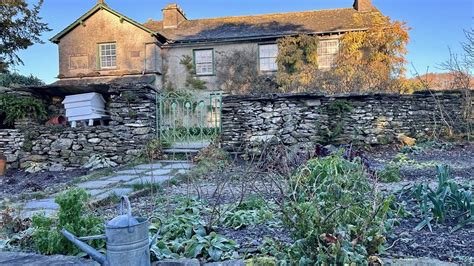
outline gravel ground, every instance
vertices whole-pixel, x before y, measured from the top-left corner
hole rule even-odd
[[[414,214],[413,217],[407,218],[402,220],[400,225],[395,227],[392,235],[388,237],[388,241],[387,246],[391,247],[387,252],[386,256],[395,258],[414,257],[426,257],[435,258],[443,261],[458,262],[465,262],[467,260],[474,264],[474,225],[467,226],[462,229],[455,232],[450,232],[457,223],[454,221],[448,221],[443,224],[437,224],[433,223],[432,228],[432,232],[426,227],[419,231],[416,231],[415,228],[422,220],[420,216],[417,204],[408,197],[404,197],[405,202],[407,202],[406,210]]]
[[[434,225],[431,233],[427,228],[417,232],[414,229],[421,219],[417,217],[417,205],[407,197],[401,199],[407,202],[407,210],[414,214],[413,217],[404,219],[399,226],[395,227],[391,235],[387,237],[389,249],[384,257],[394,258],[407,257],[428,257],[448,261],[462,262],[466,256],[474,259],[474,228],[471,226],[450,234],[454,222],[441,225]],[[269,188],[268,184],[262,184],[254,177],[246,176],[247,182],[235,181],[227,183],[222,190],[221,197],[216,199],[216,186],[223,184],[209,180],[201,180],[192,184],[183,183],[176,185],[168,184],[164,189],[145,194],[131,200],[134,215],[144,217],[150,217],[159,204],[166,211],[173,211],[176,206],[166,201],[157,202],[157,198],[168,199],[176,196],[199,197],[210,202],[229,203],[237,203],[240,199],[241,193],[244,189],[247,195],[254,194],[262,195],[262,190],[269,199],[276,188]],[[474,182],[474,143],[462,143],[440,149],[434,148],[429,148],[407,155],[410,160],[414,160],[416,164],[407,164],[402,167],[403,180],[397,183],[380,185],[382,192],[391,194],[405,187],[421,182],[436,182],[436,170],[434,165],[441,163],[451,165],[454,178],[457,182],[465,184]],[[217,228],[216,231],[240,243],[242,253],[248,253],[255,252],[258,246],[263,243],[264,238],[269,237],[284,243],[291,243],[290,233],[282,228],[274,228],[262,225],[237,230],[226,228]],[[398,148],[392,147],[380,147],[366,153],[373,165],[380,167],[394,159],[398,152]],[[52,176],[45,174],[34,179],[42,188],[55,184],[60,184],[72,179],[81,173],[70,172]],[[35,187],[27,184],[34,176],[24,175],[23,179],[12,187],[4,182],[0,183],[0,191],[8,191],[8,193],[21,193]],[[116,205],[108,205],[96,210],[97,214],[103,216],[105,221],[118,215]]]
[[[428,257],[450,262],[465,263],[474,263],[474,226],[470,225],[456,232],[451,232],[452,228],[456,225],[456,221],[448,221],[444,224],[434,224],[432,233],[427,227],[419,231],[414,230],[421,221],[418,204],[406,194],[400,198],[398,202],[405,202],[407,211],[413,214],[413,217],[406,218],[401,221],[400,225],[395,227],[392,235],[388,237],[387,246],[391,247],[385,256],[396,258],[411,257]],[[421,182],[427,182],[431,187],[437,184],[437,173],[435,165],[446,164],[450,166],[452,176],[457,183],[474,188],[474,143],[461,143],[442,148],[429,148],[407,154],[408,158],[416,161],[416,164],[406,164],[401,168],[402,182],[387,184],[381,184],[382,192],[388,194],[392,194]],[[399,152],[392,147],[385,148],[368,154],[375,164],[386,163],[392,160]]]
[[[47,256],[31,253],[9,252],[0,252],[0,265],[13,266],[22,266],[26,265],[33,266],[42,266],[46,265],[51,266],[62,266],[66,265],[87,266],[98,266],[99,264],[91,260],[88,260],[76,257],[64,256],[59,255],[51,256]]]
[[[443,148],[428,148],[410,153],[406,154],[408,158],[417,162],[415,165],[405,164],[401,171],[404,180],[415,181],[419,179],[435,179],[436,175],[436,170],[435,165],[442,164],[446,164],[450,166],[454,178],[461,178],[470,180],[474,179],[474,143],[459,143],[450,145]],[[399,152],[399,148],[395,146],[383,146],[366,153],[374,165],[380,166],[394,159]]]
[[[27,193],[40,192],[52,187],[68,183],[76,178],[87,174],[88,170],[73,170],[57,172],[49,172],[49,171],[34,173],[29,173],[22,171],[14,170],[9,170],[6,175],[0,178],[0,196],[5,197]]]

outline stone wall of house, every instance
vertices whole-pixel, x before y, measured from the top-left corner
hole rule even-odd
[[[149,33],[139,29],[135,26],[115,15],[103,9],[97,11],[94,15],[88,18],[86,23],[73,29],[67,34],[63,36],[58,44],[59,52],[59,77],[62,78],[92,76],[119,76],[127,74],[142,74],[143,72],[152,73],[161,72],[161,59],[159,47],[155,44],[158,40]],[[98,45],[102,43],[116,43],[116,68],[105,68],[101,69],[98,59]]]
[[[178,89],[182,89],[187,87],[186,83],[187,77],[189,74],[184,65],[180,63],[184,56],[188,56],[192,58],[195,50],[200,49],[214,49],[215,71],[216,71],[222,61],[224,55],[236,50],[242,50],[255,55],[255,63],[258,64],[258,42],[253,43],[241,43],[219,44],[215,44],[211,45],[207,44],[199,44],[191,46],[179,46],[163,47],[161,54],[162,54],[163,65],[166,70],[163,74],[167,76],[164,79]],[[217,91],[221,90],[218,83],[216,72],[212,75],[202,75],[204,76],[194,75],[194,77],[205,82],[208,90],[213,91]]]
[[[110,86],[108,93],[103,95],[106,100],[106,110],[110,116],[110,120],[103,126],[89,126],[79,123],[77,128],[72,128],[68,126],[26,124],[21,127],[13,129],[0,129],[0,153],[7,155],[9,167],[23,167],[32,162],[40,163],[53,169],[78,168],[82,166],[94,155],[101,155],[118,164],[124,164],[136,158],[143,150],[149,141],[155,137],[156,131],[156,92],[151,88],[139,84],[127,86]],[[50,105],[46,106],[48,110],[55,110],[53,115],[64,115],[64,109],[61,103],[63,98],[55,101],[47,101]]]
[[[393,95],[385,94],[363,95],[350,95],[329,97],[312,94],[296,94],[290,95],[278,94],[267,96],[230,96],[224,97],[222,119],[223,129],[222,138],[224,147],[229,150],[241,150],[254,144],[265,141],[275,141],[289,146],[299,143],[342,143],[365,144],[387,144],[396,141],[396,136],[402,133],[412,137],[421,138],[431,135],[435,129],[442,130],[445,125],[444,120],[455,126],[456,131],[461,132],[465,129],[465,125],[472,122],[472,113],[466,114],[466,98],[463,94],[471,95],[473,92],[450,91],[433,93],[421,92],[410,95]]]
[[[278,40],[272,40],[269,42],[253,41],[221,43],[201,43],[182,45],[163,46],[161,53],[164,69],[163,73],[165,82],[169,82],[175,87],[179,89],[186,88],[188,72],[185,67],[181,62],[184,56],[193,57],[195,50],[206,49],[213,49],[214,55],[214,63],[215,73],[211,75],[194,75],[194,77],[205,82],[208,90],[213,91],[217,91],[224,90],[218,80],[219,70],[223,67],[225,60],[230,60],[225,58],[235,51],[243,51],[254,58],[255,69],[259,69],[259,45],[263,44],[276,43]],[[266,72],[265,75],[273,75],[276,73]],[[324,39],[328,37],[320,37]]]

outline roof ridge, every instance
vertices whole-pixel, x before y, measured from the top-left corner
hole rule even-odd
[[[125,20],[131,24],[143,30],[155,35],[160,34],[148,28],[143,25],[143,23],[138,22],[123,14],[115,10],[110,7],[105,3],[98,3],[95,5],[75,21],[51,38],[49,40],[56,44],[60,39],[66,34],[72,30],[80,24],[81,24],[90,17],[100,10],[104,10],[120,18]]]
[[[332,9],[311,10],[299,11],[283,12],[269,13],[261,14],[247,15],[225,16],[222,17],[204,18],[191,19],[185,20],[190,22],[195,21],[218,20],[229,19],[244,18],[253,17],[274,16],[288,15],[295,14],[312,13],[321,12],[325,12],[341,10],[355,10],[352,8],[334,8]],[[154,20],[150,18],[145,22],[142,24],[145,24],[149,22],[160,22],[163,20]]]

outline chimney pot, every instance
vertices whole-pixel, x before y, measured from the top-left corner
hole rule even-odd
[[[183,10],[178,4],[174,3],[173,4],[169,4],[164,8],[162,9],[163,15],[163,28],[177,28],[179,24],[183,21],[187,20],[187,19]]]

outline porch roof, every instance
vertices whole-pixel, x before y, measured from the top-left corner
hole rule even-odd
[[[141,75],[139,76],[109,77],[79,78],[62,79],[48,85],[42,86],[32,86],[23,88],[24,90],[33,92],[34,93],[42,94],[52,96],[60,96],[92,92],[96,92],[104,94],[108,94],[111,87],[124,87],[131,86],[135,87],[140,86],[151,89],[156,90],[154,84],[156,78],[152,75]]]

